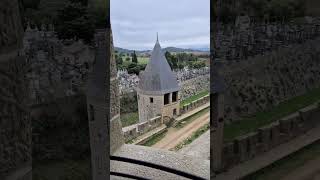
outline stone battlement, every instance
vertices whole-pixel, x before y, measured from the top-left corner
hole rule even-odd
[[[135,124],[131,126],[122,128],[122,130],[124,134],[125,141],[127,142],[149,131],[156,128],[156,127],[160,126],[162,122],[162,118],[161,116],[157,116],[145,122]]]
[[[230,168],[238,164],[246,161],[252,158],[270,150],[275,147],[283,143],[287,142],[300,135],[306,132],[316,126],[320,124],[319,120],[320,114],[320,106],[319,102],[302,109],[297,112],[285,117],[280,119],[277,121],[267,125],[260,128],[256,131],[248,134],[237,137],[231,142],[225,143],[223,149],[223,167],[225,170]]]
[[[183,114],[196,108],[201,106],[202,105],[203,105],[210,101],[210,96],[208,95],[206,96],[205,96],[188,104],[182,106],[181,110],[180,108],[180,113]]]

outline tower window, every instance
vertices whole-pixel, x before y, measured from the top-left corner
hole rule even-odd
[[[154,98],[150,97],[150,103],[153,103],[153,99]]]
[[[164,95],[164,105],[169,104],[170,98],[170,93],[168,93]]]
[[[94,121],[95,119],[94,112],[95,114],[93,105],[90,104],[89,106],[90,120],[90,121]]]
[[[176,102],[177,100],[178,92],[173,92],[172,95],[172,102]]]

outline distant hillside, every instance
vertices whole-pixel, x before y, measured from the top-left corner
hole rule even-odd
[[[204,48],[192,49],[188,49],[172,47],[167,47],[162,50],[165,51],[177,53],[185,52],[198,53],[209,53],[209,48]],[[133,53],[134,51],[135,50],[131,50],[118,47],[114,47],[116,48],[114,49],[120,53]],[[150,50],[144,50],[140,51],[136,51],[136,53],[149,53],[152,51]]]

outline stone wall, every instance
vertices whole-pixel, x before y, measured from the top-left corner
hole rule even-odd
[[[92,66],[94,59],[94,47],[84,43],[80,40],[79,41],[71,40],[61,40],[56,36],[56,32],[52,30],[44,30],[31,29],[29,24],[24,35],[24,49],[26,56],[26,61],[28,62],[29,70],[25,75],[28,77],[30,93],[30,102],[33,104],[39,103],[66,96],[73,95],[85,92],[85,88],[89,72],[92,70]]]
[[[25,165],[30,166],[32,158],[31,153],[31,123],[27,105],[27,88],[26,79],[24,78],[26,65],[22,49],[22,41],[23,29],[21,23],[21,19],[19,11],[19,5],[17,0],[1,0],[0,3],[0,79],[0,157],[0,179],[6,179],[7,174],[14,174],[18,168],[24,167]],[[24,172],[19,174],[23,176]]]
[[[140,123],[133,125],[129,127],[122,128],[122,130],[124,134],[125,141],[127,142],[155,128],[161,125],[162,122],[161,117],[162,116],[158,116],[156,117],[151,119],[145,122]]]
[[[207,75],[203,75],[187,80],[181,82],[181,90],[179,91],[180,97],[182,100],[199,93],[205,91],[209,91],[210,79],[210,74],[205,74]],[[134,91],[132,92],[122,92],[122,94],[120,98],[121,106],[121,113],[127,113],[134,112],[138,111],[137,104],[136,92]]]
[[[204,75],[202,75],[189,80],[183,81],[180,83],[181,91],[180,89],[181,99],[185,99],[189,97],[197,94],[203,91],[209,91],[210,79],[210,75],[208,74]]]
[[[139,121],[140,122],[148,121],[150,119],[159,115],[162,115],[162,111],[164,106],[164,99],[162,95],[158,96],[154,95],[149,95],[139,94],[137,95],[138,103]],[[150,99],[151,98],[153,98],[153,102],[151,104]]]
[[[300,110],[299,111],[270,124],[260,128],[256,131],[242,136],[237,137],[231,142],[224,144],[223,151],[223,168],[226,169],[230,168],[238,164],[248,160],[281,144],[287,142],[311,129],[311,128],[319,125],[320,109],[320,102],[314,104]]]
[[[210,96],[208,95],[206,96],[205,96],[197,100],[185,105],[184,104],[180,110],[180,113],[183,114],[196,108],[209,102],[210,100]]]
[[[259,55],[245,61],[237,62],[224,62],[221,68],[226,81],[227,89],[225,93],[225,118],[227,123],[258,112],[267,110],[290,98],[306,93],[309,90],[320,87],[320,59],[320,39],[316,39],[314,40],[310,40],[302,44],[291,45],[285,48],[281,48],[265,55]]]
[[[31,107],[31,116],[33,125],[32,136],[33,144],[32,142],[33,160],[44,160],[53,159],[55,160],[64,158],[75,159],[87,156],[87,153],[90,152],[88,123],[87,118],[86,98],[85,95],[76,95],[78,96],[73,96],[57,99],[53,101],[36,105]]]

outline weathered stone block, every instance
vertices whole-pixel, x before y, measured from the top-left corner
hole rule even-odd
[[[236,143],[238,147],[239,157],[240,162],[242,162],[246,161],[249,157],[250,147],[250,143],[249,138],[245,135],[243,136],[237,137],[235,140],[235,145]]]
[[[292,117],[287,117],[283,118],[279,120],[280,126],[280,132],[282,133],[289,134],[289,136],[292,132],[291,133],[292,129]]]
[[[270,134],[271,131],[270,126],[265,126],[258,129],[259,142],[261,143],[261,150],[264,152],[269,150],[270,145],[271,141]]]
[[[234,143],[230,142],[232,143],[228,143],[224,144],[223,151],[222,159],[223,164],[222,165],[223,169],[228,169],[233,166],[237,164],[235,152],[234,154]]]
[[[300,110],[299,112],[301,117],[304,124],[304,126],[307,130],[312,128],[316,125],[318,124],[320,115],[319,107],[315,104],[310,106],[309,106]]]
[[[271,124],[270,127],[271,131],[270,132],[271,148],[276,146],[280,144],[281,142],[279,138],[280,138],[280,126],[279,122],[275,122]]]
[[[246,136],[248,136],[249,149],[248,147],[249,153],[248,151],[249,155],[249,158],[254,158],[252,157],[256,156],[257,152],[257,148],[256,148],[259,142],[257,141],[259,140],[258,137],[258,132],[253,132],[251,133],[250,133]]]
[[[136,127],[127,131],[124,131],[124,136],[126,141],[129,141],[137,137],[138,135],[137,128]]]
[[[138,123],[137,127],[139,134],[143,134],[145,132],[149,129],[149,123],[148,122],[144,122],[139,124]]]

